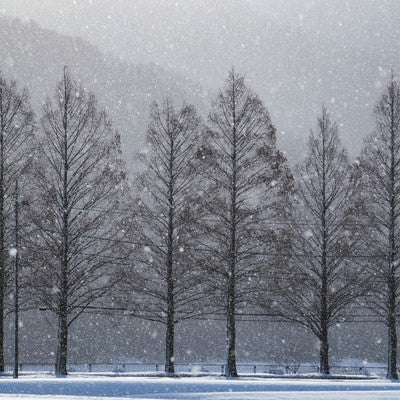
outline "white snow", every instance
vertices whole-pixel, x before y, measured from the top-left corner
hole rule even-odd
[[[89,375],[71,375],[66,378],[60,378],[37,376],[22,377],[17,380],[7,377],[0,378],[0,399],[26,400],[49,399],[69,400],[124,399],[141,399],[212,400],[286,400],[290,399],[307,400],[398,400],[400,396],[400,383],[393,382],[386,380],[329,380],[307,379],[276,379],[242,378],[231,380],[213,377],[189,378],[133,377],[125,377],[99,376]]]
[[[12,257],[16,257],[17,253],[17,249],[15,248],[10,248],[9,251],[9,255]]]

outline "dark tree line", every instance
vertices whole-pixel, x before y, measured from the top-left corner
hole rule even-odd
[[[399,247],[400,85],[393,77],[375,109],[376,128],[366,140],[359,161],[351,165],[340,141],[337,127],[324,107],[319,117],[316,130],[311,132],[305,159],[292,172],[285,157],[277,148],[276,131],[266,107],[241,76],[232,70],[213,102],[207,121],[202,123],[193,106],[185,104],[178,108],[170,99],[151,107],[146,149],[132,149],[140,154],[141,170],[129,188],[121,158],[120,141],[105,112],[99,109],[94,95],[89,92],[65,70],[54,94],[45,104],[39,122],[35,120],[26,92],[18,90],[15,83],[0,78],[0,370],[4,370],[4,349],[3,326],[5,316],[14,310],[6,302],[12,268],[9,256],[12,214],[11,197],[15,182],[19,180],[26,203],[22,240],[24,251],[24,291],[31,307],[39,307],[53,312],[57,320],[56,375],[67,375],[69,327],[87,308],[112,300],[136,316],[161,323],[165,326],[165,372],[175,374],[175,325],[184,319],[222,312],[226,319],[226,377],[236,377],[236,317],[258,308],[271,311],[281,318],[306,327],[320,341],[320,372],[329,375],[329,333],[332,325],[344,319],[353,305],[359,304],[377,314],[388,329],[388,377],[397,379],[397,318],[400,304]]]

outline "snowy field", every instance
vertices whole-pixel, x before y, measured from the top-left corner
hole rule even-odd
[[[328,380],[306,379],[270,379],[242,378],[235,380],[228,380],[213,377],[191,378],[130,377],[105,377],[85,375],[74,375],[64,379],[58,379],[51,377],[35,376],[23,377],[17,380],[6,377],[0,378],[0,400],[6,399],[21,400],[53,399],[66,400],[126,399],[205,400],[350,400],[400,400],[400,384],[384,380]]]

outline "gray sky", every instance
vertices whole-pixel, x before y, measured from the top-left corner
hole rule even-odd
[[[206,88],[216,90],[232,66],[245,74],[254,90],[258,92],[268,107],[279,132],[279,141],[292,161],[301,158],[305,140],[324,102],[338,123],[345,143],[354,157],[358,153],[363,137],[373,129],[373,107],[389,77],[391,68],[400,74],[400,1],[394,0],[178,0],[0,0],[0,9],[3,14],[16,16],[22,19],[34,19],[42,26],[65,34],[81,36],[98,46],[101,50],[134,64],[154,63],[166,66],[200,83]]]

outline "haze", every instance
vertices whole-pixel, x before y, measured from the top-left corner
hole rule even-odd
[[[68,1],[46,0],[1,0],[0,9],[4,15],[35,20],[39,25],[68,35],[79,36],[98,46],[103,51],[133,64],[154,63],[177,72],[201,85],[212,93],[216,91],[232,66],[246,75],[253,89],[258,92],[268,107],[279,134],[280,145],[291,161],[298,161],[303,155],[301,149],[323,103],[327,105],[339,125],[343,140],[353,157],[357,156],[362,144],[363,137],[373,129],[373,107],[388,79],[392,68],[395,75],[399,74],[400,4],[397,0],[338,0],[334,1],[256,0],[133,0],[86,0]]]

